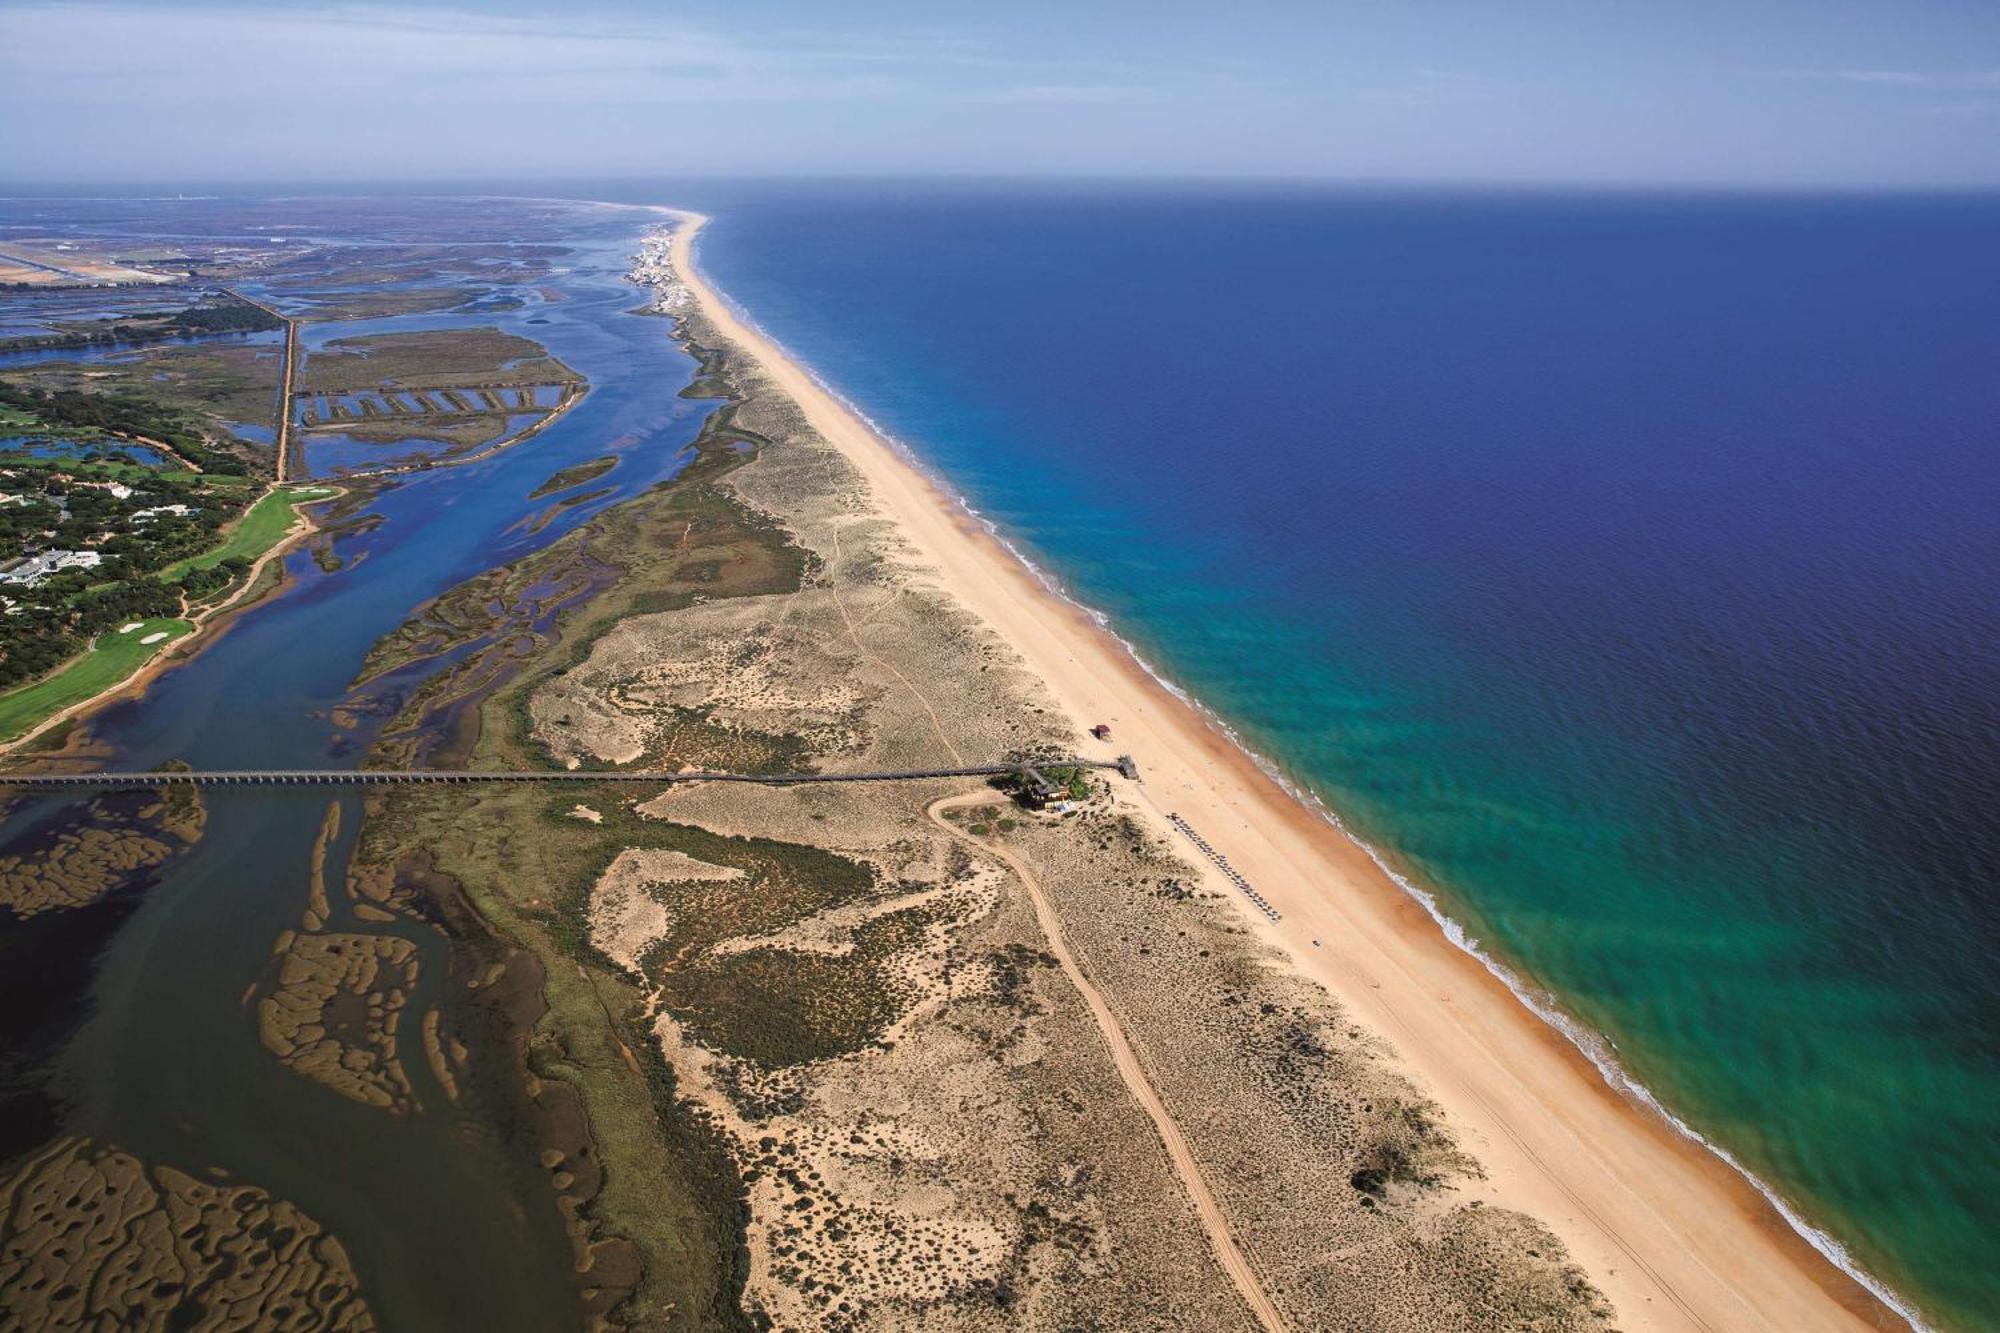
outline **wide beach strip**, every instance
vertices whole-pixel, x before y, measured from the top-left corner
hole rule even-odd
[[[738,317],[693,265],[693,243],[703,218],[663,209],[681,221],[671,251],[678,276],[712,329],[758,365],[868,481],[876,499],[961,602],[990,624],[1039,673],[1081,736],[1091,723],[1106,722],[1146,776],[1141,811],[1162,836],[1179,836],[1165,817],[1174,812],[1189,821],[1273,904],[1281,921],[1246,914],[1246,923],[1394,1044],[1424,1088],[1439,1100],[1487,1170],[1486,1197],[1535,1215],[1552,1227],[1616,1305],[1621,1325],[1638,1328],[1893,1328],[1898,1318],[1808,1245],[1745,1178],[1610,1088],[1578,1051],[1515,999],[1499,980],[1447,940],[1420,906],[1359,848],[1281,789],[1195,710],[1152,680],[1113,637],[1045,587],[979,523],[772,343]]]

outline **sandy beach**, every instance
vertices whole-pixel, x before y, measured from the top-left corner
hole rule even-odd
[[[1238,903],[1244,923],[1394,1046],[1412,1078],[1439,1103],[1487,1175],[1467,1192],[1535,1216],[1556,1233],[1616,1307],[1619,1326],[1630,1329],[1839,1329],[1903,1327],[1903,1320],[1811,1247],[1744,1177],[1610,1086],[1577,1049],[1524,1006],[1495,975],[1449,941],[1424,909],[1358,846],[1274,782],[1204,716],[1149,676],[1117,639],[1048,588],[974,518],[770,341],[739,318],[693,264],[699,217],[661,209],[682,222],[673,240],[673,267],[710,324],[790,394],[809,422],[864,476],[878,503],[962,605],[988,624],[1044,680],[1087,752],[1131,754],[1144,777],[1131,804],[1156,832],[1201,862],[1167,815],[1187,820],[1279,914],[1276,923],[1259,913],[1213,865],[1202,864],[1213,885]],[[1100,722],[1112,727],[1110,744],[1091,742],[1086,729]]]

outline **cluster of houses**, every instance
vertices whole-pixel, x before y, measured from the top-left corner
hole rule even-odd
[[[0,584],[32,589],[65,570],[98,568],[106,557],[96,549],[50,549],[33,552],[11,560],[0,556]],[[142,525],[164,518],[186,518],[200,511],[186,503],[171,503],[138,510],[129,515],[131,523]],[[101,489],[119,501],[129,499],[136,493],[133,487],[117,481],[72,481],[73,488]],[[28,504],[39,497],[14,492],[0,492],[0,506]],[[15,608],[12,599],[0,598],[0,609],[11,611]],[[68,503],[58,500],[59,512],[68,515]],[[0,479],[18,475],[10,470],[0,469]],[[86,543],[103,540],[102,535],[96,538],[85,538]]]

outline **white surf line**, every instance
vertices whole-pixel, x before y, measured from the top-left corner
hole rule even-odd
[[[1829,1232],[1812,1223],[1776,1189],[1729,1151],[1673,1113],[1611,1053],[1610,1041],[1563,1011],[1556,997],[1536,990],[1486,949],[1443,906],[1436,896],[1393,867],[1382,851],[1365,839],[1309,787],[1287,776],[1281,766],[1259,752],[1222,716],[1151,663],[1131,641],[1116,633],[1108,616],[1069,592],[907,445],[876,422],[802,358],[795,355],[735,299],[695,281],[721,307],[798,368],[818,388],[872,430],[892,453],[978,524],[1054,596],[1080,610],[1120,644],[1126,655],[1164,690],[1198,713],[1269,779],[1367,856],[1403,894],[1417,903],[1435,923],[1449,944],[1503,984],[1527,1011],[1569,1043],[1595,1068],[1605,1084],[1644,1114],[1657,1116],[1681,1137],[1713,1155],[1764,1198],[1793,1233],[1909,1325],[1913,1333],[1933,1333],[1914,1305],[1874,1276]],[[699,227],[707,218],[677,207],[585,201],[610,209],[639,208],[672,219],[677,228]],[[693,242],[685,243],[691,262]]]

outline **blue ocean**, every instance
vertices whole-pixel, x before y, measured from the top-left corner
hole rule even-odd
[[[1437,901],[1496,960],[1606,1042],[1605,1053],[1936,1326],[2000,1327],[2000,1153],[2000,587],[2000,197],[1509,193],[851,182],[810,185],[659,185],[644,195],[713,213],[703,264],[753,317],[944,478],[1045,569]]]

